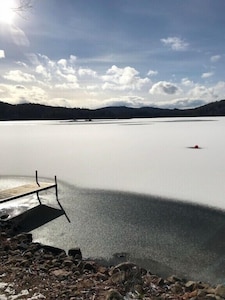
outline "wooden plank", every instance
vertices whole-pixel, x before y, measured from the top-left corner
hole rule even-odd
[[[34,183],[31,184],[27,184],[13,188],[8,189],[0,191],[0,203],[3,203],[12,200],[22,197],[32,194],[36,193],[52,188],[56,187],[56,183],[52,183],[40,182],[39,185],[38,185]]]

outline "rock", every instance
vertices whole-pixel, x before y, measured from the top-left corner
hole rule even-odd
[[[73,248],[69,249],[68,254],[70,256],[74,257],[76,259],[82,259],[82,255],[81,251],[79,247],[75,247],[77,248]]]
[[[96,269],[96,263],[92,261],[88,261],[86,262],[85,262],[83,266],[83,270],[87,270],[96,272],[97,267]]]
[[[217,296],[216,296],[213,294],[207,294],[204,299],[207,300],[217,300]]]
[[[120,271],[122,272],[119,272],[112,274],[111,279],[110,277],[111,282],[116,284],[124,282],[126,279],[126,272],[124,271]]]
[[[207,291],[205,290],[198,290],[197,292],[197,296],[201,297],[205,297],[207,293]]]
[[[125,274],[125,279],[128,280],[136,281],[140,279],[141,279],[142,275],[142,269],[137,266],[136,264],[129,262],[125,262],[121,263],[116,266],[110,271],[110,275],[117,274],[115,273],[120,273],[124,272]]]
[[[9,245],[4,245],[3,250],[6,252],[10,250],[11,248],[11,246]],[[16,250],[15,248],[14,250]]]
[[[5,239],[7,236],[6,232],[1,232],[0,235],[0,237]],[[0,225],[1,227],[1,223]]]
[[[218,296],[225,298],[225,285],[219,284],[221,285],[217,285],[215,289],[215,295]]]
[[[29,252],[30,250],[33,254],[40,249],[41,249],[42,245],[39,243],[32,243],[31,245],[30,243],[29,250]]]
[[[183,289],[181,285],[177,282],[175,282],[175,283],[171,285],[171,291],[175,294],[181,294],[183,291]]]
[[[167,280],[168,281],[171,283],[179,282],[182,281],[182,280],[174,275],[172,275],[168,277]]]
[[[45,260],[52,260],[54,256],[53,255],[51,252],[50,254],[46,254],[42,255],[42,259]]]
[[[67,271],[63,269],[58,269],[53,271],[52,270],[51,274],[59,278],[59,279],[63,279],[66,278],[72,274],[72,272]]]
[[[96,278],[99,280],[105,281],[109,278],[108,277],[106,274],[99,272],[97,273],[96,274]]]
[[[18,249],[14,250],[9,250],[8,253],[12,256],[16,256],[21,255],[21,251]]]
[[[192,291],[196,289],[198,285],[195,281],[190,281],[186,282],[185,286],[188,290]]]
[[[2,214],[0,217],[1,220],[6,220],[9,216],[9,214],[5,213],[6,214]]]
[[[21,261],[19,265],[25,267],[29,267],[30,265],[30,261],[26,259],[25,259]]]
[[[215,288],[211,287],[209,287],[205,289],[206,293],[209,294],[215,294]]]
[[[18,246],[18,249],[23,250],[27,250],[29,246],[29,245],[26,241],[22,241],[18,244],[17,248]]]
[[[140,268],[135,264],[129,262],[125,262],[118,265],[111,269],[111,271],[109,273],[111,277],[110,280],[113,284],[124,283],[125,283],[126,289],[127,291],[127,288],[131,289],[132,287],[132,290],[135,285],[143,285],[142,273]]]
[[[33,239],[33,238],[31,233],[22,233],[17,235],[12,239],[16,239],[18,242],[22,242],[31,243]]]
[[[140,295],[144,293],[143,286],[141,284],[138,284],[134,285],[134,292],[135,290],[137,294],[138,293]]]
[[[123,300],[124,298],[122,296],[117,290],[111,289],[106,296],[106,300]]]
[[[74,263],[71,259],[67,258],[63,261],[63,265],[66,267],[72,267],[72,266]]]
[[[62,263],[57,259],[53,259],[52,261],[52,265],[56,268],[60,267]]]
[[[52,253],[52,254],[57,256],[58,255],[66,255],[66,252],[62,249],[56,247],[45,245],[41,245],[41,247],[44,251]]]
[[[118,271],[118,270],[121,271],[129,271],[133,269],[139,269],[139,268],[136,264],[129,262],[125,262],[121,263],[117,265],[114,268],[113,266],[112,273],[114,273]]]
[[[32,252],[30,251],[28,251],[24,253],[24,257],[28,258],[32,258],[33,256]]]
[[[159,277],[156,279],[156,284],[160,286],[163,286],[165,283],[163,278]]]
[[[189,298],[195,298],[197,296],[201,296],[198,294],[198,290],[195,290],[189,293]],[[202,294],[202,296],[205,296],[205,294]]]
[[[98,268],[98,272],[103,274],[108,275],[108,268],[104,266],[99,266]]]

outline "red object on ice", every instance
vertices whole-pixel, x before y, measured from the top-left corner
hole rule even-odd
[[[199,149],[199,146],[197,145],[194,146],[195,149]]]

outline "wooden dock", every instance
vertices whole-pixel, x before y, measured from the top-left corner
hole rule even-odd
[[[57,180],[56,175],[54,182],[39,182],[38,178],[38,174],[36,170],[36,181],[37,182],[33,183],[26,184],[12,188],[3,190],[0,190],[0,204],[13,200],[27,196],[32,194],[36,194],[40,205],[42,205],[41,200],[39,196],[39,192],[45,191],[53,188],[55,189],[56,199],[61,209],[69,222],[70,222],[70,220],[62,206],[58,198],[58,193]]]
[[[27,196],[33,194],[37,194],[37,196],[39,192],[47,190],[52,188],[56,188],[56,183],[52,183],[40,182],[39,185],[36,183],[27,184],[12,188],[4,190],[0,190],[0,203],[3,203],[12,200]]]
[[[55,188],[57,202],[58,201],[59,203],[58,199],[57,180],[55,175],[55,181],[52,183],[43,182],[39,182],[38,178],[38,174],[37,170],[35,174],[36,178],[36,183],[32,183],[23,185],[16,187],[0,191],[0,204],[9,201],[27,196],[32,194],[36,194],[39,202],[41,205],[41,201],[39,196],[39,192],[47,190],[53,188]]]

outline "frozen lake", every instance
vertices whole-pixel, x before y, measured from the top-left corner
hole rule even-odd
[[[225,262],[225,244],[223,240],[225,229],[225,187],[224,183],[225,173],[224,159],[225,147],[224,133],[225,119],[216,117],[204,118],[142,119],[82,122],[49,121],[43,122],[0,122],[1,152],[0,161],[0,188],[6,188],[31,180],[36,169],[42,177],[51,178],[56,174],[59,180],[59,189],[60,199],[71,220],[70,225],[63,216],[33,231],[36,240],[68,249],[74,246],[80,246],[85,257],[100,257],[109,261],[116,257],[115,253],[124,253],[124,257],[137,262],[155,272],[167,274],[178,273],[198,279],[219,282],[225,282],[225,275],[222,270]],[[18,210],[20,206],[35,204],[35,197],[30,197],[22,203],[18,201],[13,204]],[[54,195],[42,196],[47,204],[54,202]],[[197,144],[199,149],[193,148]]]
[[[224,133],[225,123],[225,118],[187,118],[167,119],[141,119],[113,121],[74,122],[0,122],[1,152],[1,175],[16,175],[33,176],[36,169],[45,177],[51,177],[57,173],[58,178],[71,184],[81,187],[106,189],[111,190],[127,191],[160,196],[199,203],[225,209],[224,195],[225,191],[224,179],[225,171],[224,161],[225,145]],[[190,149],[197,144],[202,149]]]

